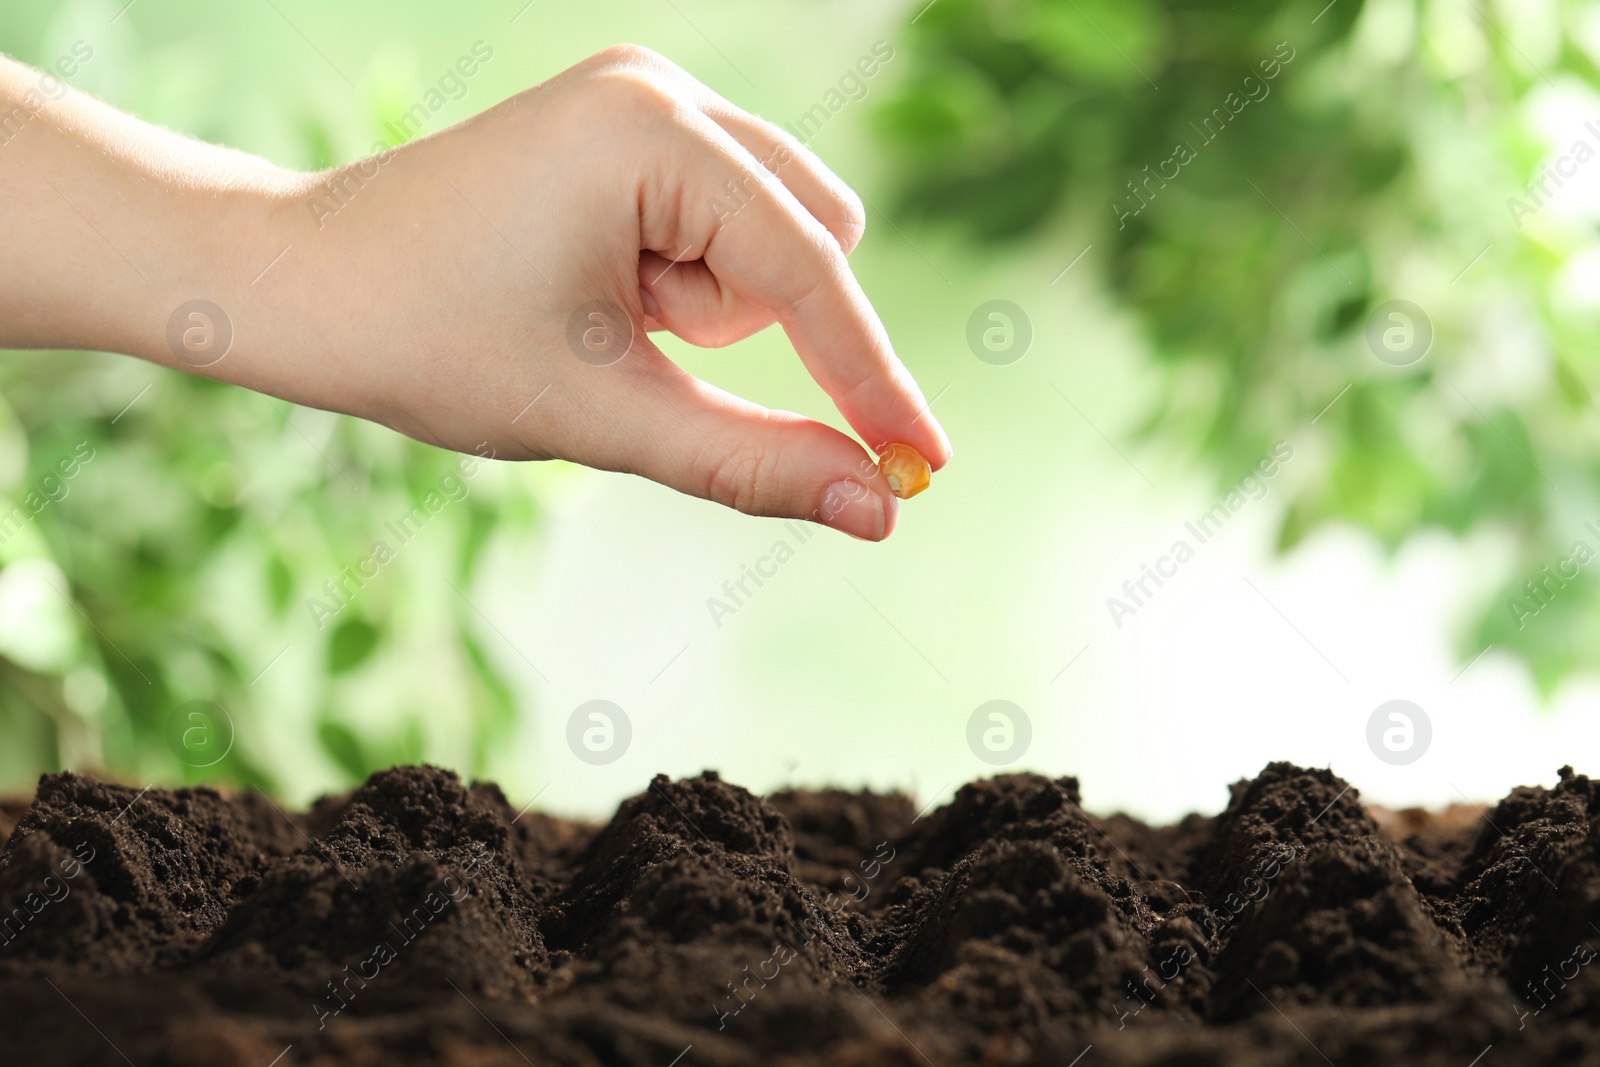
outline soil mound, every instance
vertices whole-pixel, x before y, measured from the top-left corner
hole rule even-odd
[[[0,866],[0,1061],[258,1067],[310,1064],[611,1065],[1126,1065],[1182,1067],[1397,1063],[1461,1067],[1600,1061],[1600,785],[1564,767],[1554,788],[1522,787],[1474,819],[1365,811],[1355,790],[1329,772],[1276,763],[1234,787],[1226,811],[1164,828],[1085,812],[1076,779],[1017,774],[971,783],[922,816],[909,798],[868,792],[788,791],[762,799],[708,772],[687,780],[656,779],[602,827],[517,812],[497,788],[430,767],[396,767],[306,813],[287,813],[260,795],[226,797],[209,788],[142,791],[64,773],[43,776],[31,807],[5,811]]]

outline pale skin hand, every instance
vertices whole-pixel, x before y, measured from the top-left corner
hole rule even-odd
[[[658,55],[627,45],[604,52],[468,121],[341,171],[309,176],[151,127],[81,94],[40,95],[38,73],[0,56],[0,347],[81,348],[131,354],[308,405],[372,419],[431,444],[508,459],[561,458],[608,470],[631,472],[752,514],[812,519],[873,541],[893,531],[898,506],[868,452],[847,435],[800,415],[764,409],[691,377],[663,355],[644,331],[665,329],[698,346],[723,346],[779,322],[807,368],[869,448],[908,442],[939,470],[951,449],[845,260],[865,227],[860,200],[790,135],[730,105]],[[180,306],[200,298],[221,307],[234,334],[225,357],[201,369],[168,345],[169,321]],[[620,362],[580,358],[567,338],[573,316],[609,327],[596,336],[619,350],[630,329],[621,316],[587,320],[579,308],[606,301],[639,327]]]

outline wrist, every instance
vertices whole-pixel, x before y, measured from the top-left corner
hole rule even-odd
[[[237,356],[248,347],[252,312],[259,303],[260,288],[272,271],[281,269],[294,253],[288,210],[303,177],[288,171],[262,168],[245,179],[161,192],[145,209],[156,222],[151,262],[145,266],[143,292],[120,327],[124,331],[117,349],[161,364],[235,382],[249,370]]]

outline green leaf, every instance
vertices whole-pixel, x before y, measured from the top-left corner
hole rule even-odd
[[[281,554],[274,552],[267,561],[266,576],[269,600],[273,613],[281,617],[291,601],[294,590],[294,575]]]
[[[379,642],[379,630],[360,618],[352,618],[339,624],[330,638],[327,649],[327,663],[329,672],[336,675],[351,671],[366,661],[373,653]]]
[[[362,781],[374,770],[357,735],[347,725],[325,718],[317,724],[317,736],[322,748],[346,773],[353,781]]]

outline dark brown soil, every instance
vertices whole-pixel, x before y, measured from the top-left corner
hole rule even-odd
[[[710,774],[676,782],[660,776],[601,828],[517,812],[496,788],[422,766],[381,772],[355,793],[289,817],[259,795],[228,799],[209,789],[144,791],[66,774],[45,776],[0,853],[0,1063],[239,1066],[346,1064],[909,1065],[1255,1065],[1388,1063],[1458,1067],[1600,1062],[1600,837],[1600,786],[1564,767],[1554,788],[1520,788],[1473,820],[1386,814],[1387,832],[1332,773],[1276,763],[1234,788],[1226,811],[1161,828],[1083,813],[1076,780],[1017,775],[976,782],[921,819],[907,797],[827,791],[757,797]]]

